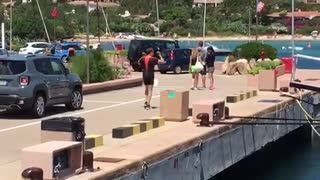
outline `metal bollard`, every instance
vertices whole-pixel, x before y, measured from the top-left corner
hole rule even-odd
[[[94,156],[92,152],[90,151],[84,151],[83,154],[83,170],[93,171],[94,170],[93,166],[93,162]]]
[[[225,119],[230,119],[230,111],[229,107],[225,107]]]
[[[32,168],[28,168],[23,171],[21,175],[22,177],[22,178],[30,180],[43,180],[43,170],[40,168],[34,167],[30,167]]]
[[[200,126],[208,126],[206,127],[210,126],[209,118],[209,114],[207,113],[201,113],[197,115],[197,119],[198,119],[202,120],[200,122]]]

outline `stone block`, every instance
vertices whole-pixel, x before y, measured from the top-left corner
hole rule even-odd
[[[277,77],[275,73],[275,70],[262,70],[259,75],[259,90],[271,91],[276,90],[277,86]]]
[[[131,127],[117,127],[119,128],[114,128],[112,131],[112,137],[115,138],[125,138],[133,135],[133,128]]]
[[[21,166],[22,170],[32,167],[40,167],[43,171],[43,179],[56,179],[58,175],[54,173],[55,167],[60,163],[61,167],[59,175],[59,179],[65,179],[73,175],[82,168],[83,156],[83,150],[81,142],[67,141],[51,141],[46,143],[40,144],[22,149],[21,162]],[[63,159],[67,159],[67,161],[63,161]]]
[[[164,118],[160,117],[153,117],[153,118],[142,120],[139,121],[151,121],[152,123],[152,128],[157,128],[165,125],[165,121]]]
[[[184,121],[188,119],[188,115],[189,109],[188,111],[189,105],[189,91],[182,91],[168,90],[164,90],[166,91],[161,91],[160,96],[160,116],[164,118],[167,121],[177,121],[179,122]]]
[[[237,93],[235,94],[240,96],[240,101],[241,101],[245,100],[247,95],[245,93],[239,92],[241,93]]]
[[[91,149],[95,147],[95,139],[94,138],[90,138],[86,137],[85,140],[85,149]]]
[[[87,141],[87,139],[92,139],[94,143],[94,147],[103,146],[103,136],[101,135],[89,135],[85,137]]]
[[[140,133],[141,132],[140,129],[140,125],[136,124],[132,124],[130,125],[126,125],[122,127],[127,127],[132,128],[132,135],[135,135]]]
[[[134,123],[131,124],[138,124],[140,127],[140,132],[144,132],[152,129],[153,128],[153,124],[152,121],[142,120]]]
[[[235,95],[230,95],[226,97],[226,102],[229,103],[236,103],[240,101],[241,101],[241,99],[240,95],[233,94]]]

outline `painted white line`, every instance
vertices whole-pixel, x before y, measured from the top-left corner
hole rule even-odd
[[[122,103],[124,102],[118,101],[106,101],[92,100],[84,100],[84,102],[95,103],[105,103],[118,104]]]
[[[98,111],[112,108],[125,105],[131,104],[143,101],[146,99],[142,98],[140,99],[133,100],[131,101],[123,102],[121,103],[108,106],[106,106],[98,108],[85,111],[81,111],[74,113],[69,113],[65,114],[55,115],[40,119],[39,121],[22,125],[17,126],[4,129],[1,129],[0,132],[1,133],[5,132],[22,128],[35,125],[41,123],[42,120],[46,120],[50,118],[60,117],[67,116],[75,116],[83,114],[90,113]],[[160,96],[161,95],[156,95],[151,98],[155,99],[153,98],[159,98]]]

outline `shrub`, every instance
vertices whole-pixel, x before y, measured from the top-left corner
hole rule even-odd
[[[310,35],[312,31],[316,30],[317,28],[316,27],[306,26],[300,29],[297,29],[297,34],[308,35]]]
[[[265,70],[273,70],[280,65],[281,65],[281,61],[279,61],[276,59],[272,61],[265,61],[257,63],[257,66],[254,68],[248,71],[248,74],[255,75],[260,73],[260,71]]]
[[[102,82],[105,81],[112,80],[118,77],[117,71],[107,60],[102,50],[96,49],[98,50],[91,50],[89,55],[90,63],[90,83]],[[78,74],[83,82],[87,82],[86,67],[86,55],[81,55],[83,56],[76,56],[71,59],[71,72]]]
[[[261,52],[263,48],[265,51],[265,58],[275,59],[277,55],[277,49],[276,49],[269,45],[256,42],[248,42],[250,43],[243,44],[235,48],[233,52],[234,56],[238,57],[238,49],[240,49],[240,58],[250,59],[255,58],[253,59],[257,59],[261,57]]]

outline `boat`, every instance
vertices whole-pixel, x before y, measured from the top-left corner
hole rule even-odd
[[[233,52],[229,49],[218,48],[218,47],[209,43],[206,43],[207,46],[205,46],[205,50],[206,49],[210,46],[214,49],[216,56],[227,56]]]
[[[305,50],[304,49],[304,47],[295,47],[294,50],[299,51]],[[282,46],[283,51],[284,50],[288,49],[292,49],[292,46],[288,46],[288,48],[287,48],[284,46]]]

